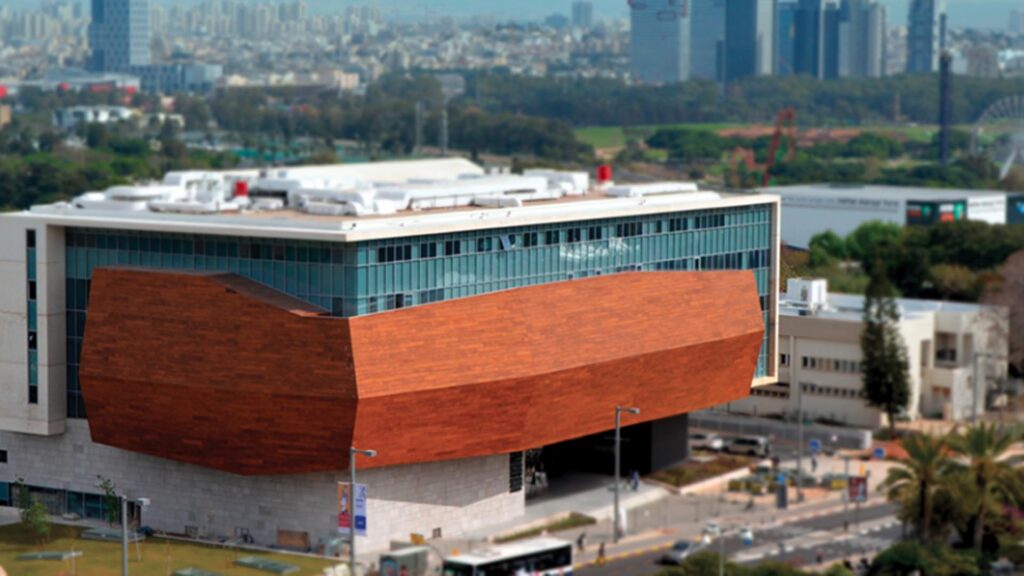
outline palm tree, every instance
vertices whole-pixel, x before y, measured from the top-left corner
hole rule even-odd
[[[948,448],[944,438],[917,433],[907,436],[900,442],[908,457],[898,465],[891,468],[881,487],[886,491],[889,500],[901,502],[906,507],[916,506],[917,510],[909,513],[915,518],[919,539],[922,543],[928,539],[928,532],[932,522],[933,496],[947,474],[950,464],[947,454]]]
[[[948,439],[949,447],[959,458],[951,462],[952,473],[963,474],[974,482],[977,492],[974,504],[976,508],[971,513],[973,521],[972,547],[980,550],[986,519],[999,511],[1003,504],[1016,504],[1020,492],[1020,482],[1015,469],[1021,457],[1008,457],[1007,452],[1020,436],[1017,431],[1002,428],[994,424],[981,423],[970,427],[964,431],[951,434]]]

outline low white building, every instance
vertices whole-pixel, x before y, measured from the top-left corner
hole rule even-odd
[[[140,113],[136,110],[131,108],[118,106],[76,106],[53,110],[52,119],[54,127],[64,130],[70,130],[81,124],[103,124],[132,121]]]
[[[779,319],[779,384],[754,389],[750,397],[729,406],[730,411],[762,416],[795,415],[801,407],[807,419],[877,429],[886,423],[884,413],[867,405],[863,395],[860,338],[863,326],[864,296],[828,293],[826,280],[790,279],[785,294],[780,294]],[[905,416],[911,419],[922,417],[958,420],[970,418],[976,408],[982,414],[988,385],[1006,377],[1008,314],[1006,308],[929,300],[897,299],[900,316],[899,327],[908,355],[911,398]],[[986,384],[976,390],[974,383],[980,380]]]
[[[764,188],[762,192],[782,197],[782,240],[788,245],[799,248],[807,248],[814,235],[830,230],[844,237],[869,221],[881,221],[900,225],[924,225],[965,220],[979,221],[995,224],[1017,223],[1024,221],[1024,195],[999,191],[945,189],[825,183]]]

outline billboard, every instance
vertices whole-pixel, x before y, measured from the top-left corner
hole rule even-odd
[[[967,207],[965,201],[946,201],[938,202],[916,201],[908,201],[906,207],[906,223],[912,225],[928,225],[940,222],[951,222],[965,220],[967,216]]]
[[[367,536],[367,513],[366,509],[367,499],[367,490],[365,484],[355,484],[354,494],[350,483],[338,482],[338,530],[340,534],[349,535],[354,531],[357,536]]]

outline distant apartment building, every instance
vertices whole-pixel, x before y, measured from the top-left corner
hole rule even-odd
[[[910,73],[931,72],[937,70],[940,52],[945,48],[945,39],[947,23],[944,0],[912,0],[908,19],[907,60],[906,71]]]
[[[89,70],[96,72],[122,72],[134,67],[146,66],[150,64],[150,0],[92,0],[91,22],[88,33],[89,41],[92,52],[89,61]]]
[[[886,423],[884,414],[879,409],[868,406],[864,397],[860,336],[863,329],[864,296],[829,293],[826,280],[789,279],[786,294],[780,296],[779,384],[753,389],[751,396],[729,405],[730,411],[767,416],[794,416],[801,410],[807,419],[878,429]],[[910,401],[904,417],[911,419],[920,417],[963,420],[984,412],[986,395],[994,383],[1006,378],[1006,363],[991,359],[1007,355],[1008,311],[1004,308],[969,304],[897,298],[899,313],[898,329],[907,351]]]
[[[716,80],[721,80],[725,27],[726,0],[690,0],[691,22],[690,47],[690,77],[695,79]]]
[[[0,129],[10,124],[12,117],[12,110],[10,106],[4,105],[0,105]]]
[[[1024,35],[1024,10],[1012,10],[1009,15],[1008,30],[1011,35]]]
[[[966,60],[966,73],[968,76],[985,78],[994,78],[999,76],[1000,72],[999,60],[997,51],[993,47],[986,45],[975,45],[967,48],[964,52],[964,57]]]
[[[690,49],[691,15],[688,3],[675,0],[646,0],[631,3],[630,75],[634,80],[642,83],[665,84],[680,82],[690,79]]]
[[[593,26],[593,3],[589,0],[578,0],[572,3],[572,14],[571,21],[573,27],[585,29]]]
[[[776,0],[729,0],[726,5],[726,15],[723,77],[726,83],[752,76],[770,75],[773,71],[775,40],[775,22]]]

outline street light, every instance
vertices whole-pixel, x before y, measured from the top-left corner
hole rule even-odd
[[[620,497],[620,462],[621,458],[620,454],[621,448],[621,415],[624,411],[634,415],[640,415],[640,408],[616,406],[615,411],[615,468],[614,473],[615,477],[614,492],[614,512],[613,543],[618,543],[620,535],[620,511],[619,507]]]
[[[349,506],[351,518],[350,529],[350,560],[351,576],[356,576],[356,537],[355,514],[356,476],[356,455],[359,454],[372,458],[377,456],[377,451],[373,450],[366,450],[358,449],[353,446],[350,449],[350,460],[349,464],[350,478],[350,495],[351,501]]]
[[[122,494],[119,497],[121,512],[122,538],[122,576],[128,576],[128,519],[127,508],[129,500],[126,495]],[[134,501],[144,509],[150,504],[150,499],[146,498],[139,498]]]

